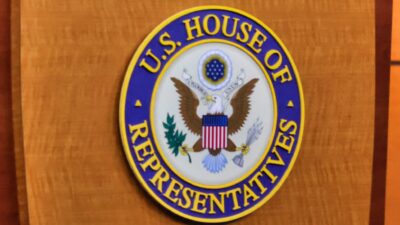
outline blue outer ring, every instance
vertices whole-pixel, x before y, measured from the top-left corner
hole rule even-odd
[[[205,35],[190,41],[186,41],[186,33],[182,21],[196,16],[200,16],[200,20],[206,15],[210,13],[220,16],[225,15],[236,17],[253,25],[251,36],[256,28],[261,31],[267,36],[268,44],[263,45],[262,51],[254,56],[262,63],[264,60],[264,56],[267,51],[273,49],[277,49],[282,55],[282,66],[287,65],[293,77],[294,81],[283,84],[279,82],[272,82],[276,94],[277,110],[278,113],[276,126],[272,143],[275,143],[279,128],[279,121],[283,119],[296,121],[299,130],[303,127],[302,114],[302,109],[303,105],[301,93],[300,82],[295,75],[296,71],[291,63],[289,57],[274,36],[259,23],[244,15],[237,12],[223,9],[206,9],[191,12],[173,20],[159,31],[148,43],[144,50],[151,48],[154,54],[160,57],[164,54],[163,49],[159,42],[160,35],[166,32],[173,34],[173,40],[182,42],[181,48],[202,40],[213,38],[231,41],[234,39],[227,38],[221,34],[211,36]],[[129,133],[128,124],[136,124],[141,123],[145,120],[150,121],[150,104],[153,89],[159,74],[154,74],[139,66],[137,62],[132,71],[131,78],[128,82],[124,112],[125,118],[125,126],[120,129],[125,129],[126,136],[121,138],[129,139]],[[217,219],[229,217],[244,213],[268,196],[275,188],[284,175],[294,157],[294,151],[298,151],[297,146],[299,143],[301,132],[299,131],[294,135],[295,141],[292,154],[281,154],[282,158],[286,166],[269,166],[270,171],[279,177],[277,181],[273,184],[270,182],[263,182],[268,190],[248,206],[235,211],[231,210],[233,204],[232,199],[226,199],[226,212],[222,214],[218,213],[213,215],[196,213],[188,209],[184,210],[164,197],[149,181],[155,173],[149,169],[145,172],[138,170],[152,192],[156,193],[163,202],[176,210],[192,217],[210,219]],[[191,189],[207,193],[214,193],[220,191],[225,191],[243,186],[243,183],[248,183],[250,178],[265,164],[267,157],[272,156],[271,149],[258,168],[249,176],[242,181],[230,187],[215,190],[202,188],[193,185],[183,180],[167,167],[160,154],[158,149],[155,149],[155,153],[160,160],[163,167],[169,172],[170,176]],[[137,166],[139,163],[130,144],[130,154]],[[137,108],[131,107],[135,104],[136,98],[142,101],[143,107]],[[153,147],[157,148],[151,131],[148,136],[152,141]],[[290,99],[296,107],[290,109],[286,106]],[[251,51],[251,50],[246,44],[239,42],[235,42],[238,44]],[[145,51],[141,51],[138,61],[145,57]],[[159,72],[161,72],[168,58],[162,65]],[[272,72],[266,67],[268,74]],[[173,53],[174,54],[179,53],[179,49]],[[211,27],[215,24],[211,23]]]

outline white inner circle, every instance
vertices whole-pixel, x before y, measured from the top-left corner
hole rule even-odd
[[[233,182],[241,178],[253,168],[261,158],[267,149],[267,145],[272,134],[274,116],[273,101],[272,93],[267,80],[263,72],[256,62],[248,55],[243,51],[238,48],[231,45],[220,43],[206,43],[190,48],[174,59],[166,69],[164,74],[159,83],[158,89],[154,98],[154,106],[153,127],[156,138],[166,159],[173,168],[182,178],[191,182],[209,186],[218,186]],[[170,77],[175,77],[184,83],[183,72],[185,70],[187,74],[191,76],[192,80],[200,84],[197,74],[198,64],[201,56],[208,51],[217,49],[228,55],[232,63],[232,79],[226,88],[215,92],[203,87],[210,94],[218,94],[223,96],[223,91],[232,84],[243,70],[245,75],[244,84],[255,78],[259,79],[255,86],[254,91],[250,98],[251,109],[243,126],[236,134],[227,136],[239,147],[246,142],[247,132],[258,119],[262,121],[263,130],[257,140],[250,145],[250,151],[243,158],[244,162],[241,168],[233,162],[233,158],[241,153],[240,151],[230,152],[223,150],[220,152],[227,158],[227,163],[224,169],[217,173],[211,173],[202,164],[203,159],[210,153],[207,149],[197,152],[190,152],[192,162],[190,163],[187,156],[180,154],[176,157],[168,146],[165,136],[163,124],[166,120],[168,114],[174,116],[174,121],[176,125],[175,129],[187,134],[184,143],[192,147],[201,136],[191,133],[184,123],[179,110],[179,95]],[[196,110],[200,118],[207,113],[207,106],[202,103],[200,92],[193,90],[201,102]],[[225,114],[229,117],[233,110],[229,103]],[[232,97],[240,87],[231,94]]]

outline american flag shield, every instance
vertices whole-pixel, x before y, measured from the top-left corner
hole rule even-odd
[[[223,149],[227,147],[227,138],[228,119],[226,115],[206,115],[202,117],[202,148],[205,149],[209,149],[213,150],[218,149]]]

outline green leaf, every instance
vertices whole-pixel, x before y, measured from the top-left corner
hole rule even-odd
[[[164,128],[166,129],[170,129],[169,128],[168,124],[167,124],[163,122],[164,123],[162,123]]]
[[[167,115],[167,123],[169,124],[173,124],[174,121],[172,120],[174,120],[173,117],[171,117],[168,113]]]
[[[175,131],[176,125],[174,122],[174,116],[167,113],[166,121],[162,123],[164,128],[165,128],[165,132],[164,133],[167,140],[168,148],[172,150],[172,153],[177,157],[179,153],[179,149],[182,145],[186,138],[186,133],[185,135],[182,131],[176,130]],[[189,161],[191,161],[190,157],[189,156]]]
[[[179,148],[180,147],[176,146],[173,148],[173,152],[176,157],[179,153]]]

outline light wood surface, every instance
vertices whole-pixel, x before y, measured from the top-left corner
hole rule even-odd
[[[329,224],[368,224],[369,215],[374,128],[375,49],[374,44],[374,0],[333,0],[311,1],[306,0],[236,1],[183,1],[73,0],[69,1],[41,0],[23,0],[21,4],[21,83],[23,136],[28,210],[31,225],[127,224],[172,224],[187,223],[163,209],[145,193],[133,176],[124,157],[118,130],[118,99],[123,77],[130,58],[141,41],[157,24],[178,11],[194,6],[208,4],[226,5],[247,11],[263,21],[275,31],[289,49],[298,67],[303,85],[306,109],[306,123],[301,151],[291,174],[277,194],[264,206],[252,214],[236,222],[240,224],[288,224],[292,225]]]
[[[400,220],[400,216],[399,212],[400,208],[400,179],[399,175],[400,167],[400,99],[400,66],[392,66],[391,69],[390,94],[389,119],[389,123],[388,150],[387,174],[386,197],[386,207],[385,218],[386,216],[385,225],[396,225]]]
[[[392,18],[393,16],[392,25],[392,42],[391,59],[396,61],[400,61],[400,1],[398,0],[393,0],[393,11]]]
[[[387,172],[385,212],[385,225],[397,225],[400,220],[400,175],[400,129],[400,64],[396,63],[392,63],[390,74],[390,87],[389,110],[388,144],[387,165]],[[392,31],[391,61],[400,61],[400,0],[393,0]]]

